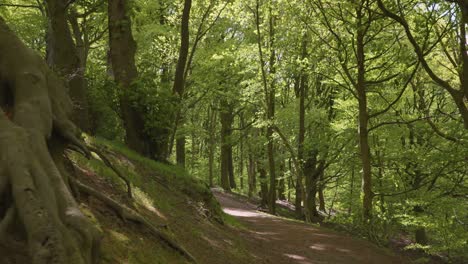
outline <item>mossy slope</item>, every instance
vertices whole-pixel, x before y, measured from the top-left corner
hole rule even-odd
[[[167,164],[159,163],[141,156],[122,145],[100,139],[88,138],[88,141],[102,150],[111,160],[114,164],[132,183],[133,199],[127,197],[125,185],[121,179],[96,156],[89,160],[75,153],[68,154],[74,165],[76,174],[81,181],[102,192],[125,205],[134,209],[154,224],[162,229],[187,250],[202,264],[217,263],[230,264],[249,263],[250,256],[241,239],[237,234],[238,223],[224,215],[219,205],[209,189],[204,183],[193,178],[179,167]],[[133,223],[125,221],[109,208],[96,199],[82,196],[80,199],[82,211],[89,215],[104,233],[102,244],[102,263],[157,264],[187,263],[183,257],[152,235],[143,227]]]

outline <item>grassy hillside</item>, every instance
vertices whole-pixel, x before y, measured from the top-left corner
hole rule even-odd
[[[119,171],[131,182],[133,195],[132,199],[127,196],[126,185],[111,168],[107,167],[98,155],[93,154],[92,159],[87,159],[80,155],[71,151],[68,155],[73,163],[75,172],[79,180],[138,212],[192,254],[199,263],[248,263],[249,254],[236,233],[234,226],[241,228],[236,221],[223,213],[208,187],[203,183],[191,177],[180,167],[156,162],[140,156],[122,145],[100,139],[88,138],[89,143],[94,145],[104,153]],[[186,259],[158,238],[150,233],[144,226],[121,218],[116,212],[94,197],[81,194],[79,198],[82,210],[93,219],[97,226],[103,231],[104,237],[102,243],[102,263],[152,263],[187,263]]]

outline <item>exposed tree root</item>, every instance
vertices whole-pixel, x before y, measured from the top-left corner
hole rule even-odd
[[[163,232],[157,229],[157,228],[138,213],[132,209],[127,207],[96,190],[82,183],[75,179],[71,179],[81,191],[98,199],[104,203],[117,212],[120,217],[125,220],[129,220],[142,225],[148,229],[151,233],[157,237],[162,240],[169,246],[181,254],[188,259],[191,263],[196,263],[195,258],[186,250],[180,245],[173,240],[167,235]]]
[[[130,181],[123,175],[120,170],[116,168],[103,152],[101,151],[97,148],[93,146],[87,145],[87,148],[92,152],[93,152],[99,156],[99,157],[104,163],[107,166],[120,178],[124,181],[127,187],[127,196],[132,199],[133,197]]]
[[[81,212],[69,188],[66,174],[62,168],[64,148],[68,144],[72,144],[89,153],[77,136],[77,130],[68,117],[72,106],[63,82],[50,71],[41,57],[22,43],[8,28],[0,16],[0,91],[0,102],[11,102],[8,106],[0,105],[0,196],[2,200],[0,207],[0,239],[3,244],[15,244],[18,237],[26,246],[31,264],[90,264],[98,262],[98,252],[101,235],[97,228]]]

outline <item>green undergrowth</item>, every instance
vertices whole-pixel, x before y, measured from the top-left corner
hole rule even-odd
[[[236,230],[243,228],[236,219],[223,213],[221,208],[207,185],[203,182],[192,177],[182,168],[174,165],[162,163],[143,157],[125,147],[124,145],[98,138],[86,137],[87,143],[96,146],[110,159],[113,164],[131,183],[132,187],[133,199],[129,199],[126,195],[126,184],[94,154],[92,159],[87,159],[79,154],[72,152],[68,155],[76,167],[74,171],[79,171],[79,179],[85,183],[127,206],[134,209],[156,226],[167,226],[161,228],[171,237],[189,251],[201,263],[246,263],[250,257],[248,252]],[[93,198],[81,198],[82,209],[103,232],[104,236],[102,244],[102,263],[175,263],[185,263],[185,259],[149,233],[145,228],[121,219],[110,209]]]

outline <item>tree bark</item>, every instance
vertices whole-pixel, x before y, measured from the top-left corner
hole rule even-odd
[[[284,178],[285,164],[284,160],[282,160],[279,167],[280,179],[278,182],[278,196],[277,196],[279,200],[286,200],[285,192],[286,190],[285,180]]]
[[[217,113],[211,106],[209,112],[210,113],[209,118],[209,154],[208,152],[209,158],[208,156],[209,162],[209,180],[210,188],[214,186],[213,178],[214,180],[214,172],[213,174],[214,169],[214,165],[215,145],[215,133],[216,123]]]
[[[248,165],[248,197],[251,198],[254,196],[252,195],[256,193],[256,172],[255,163],[254,159],[253,154],[249,154]]]
[[[318,220],[319,214],[317,210],[316,198],[318,190],[318,184],[319,176],[321,172],[322,168],[322,162],[318,162],[317,158],[318,154],[317,150],[312,150],[307,156],[304,165],[304,174],[306,182],[306,190],[305,205],[307,209],[306,212],[306,221],[311,222],[315,222]]]
[[[46,0],[47,8],[48,22],[46,54],[48,64],[57,74],[65,80],[69,88],[69,93],[73,102],[74,110],[72,114],[72,118],[79,128],[86,132],[90,131],[89,113],[86,82],[84,75],[85,73],[85,63],[79,54],[77,48],[74,43],[67,19],[68,9],[68,1],[64,0]]]
[[[358,120],[359,118],[359,134],[360,156],[362,164],[362,187],[363,199],[362,203],[363,207],[363,216],[364,220],[370,220],[372,213],[372,201],[373,197],[372,186],[371,161],[368,133],[368,128],[369,116],[367,106],[366,83],[365,74],[366,70],[365,68],[364,37],[365,33],[363,29],[364,25],[362,21],[363,17],[363,6],[361,5],[356,11],[358,23],[357,24],[356,44],[357,68],[358,73],[356,86],[359,108]]]
[[[273,126],[275,115],[275,99],[276,95],[275,86],[275,78],[276,70],[275,66],[276,60],[276,52],[274,47],[275,43],[275,18],[272,13],[272,8],[270,5],[269,10],[269,24],[270,32],[269,36],[270,40],[270,58],[269,62],[270,68],[269,72],[271,79],[269,90],[267,92],[268,96],[267,101],[268,106],[267,113],[267,118],[269,123],[266,134],[268,141],[267,148],[268,152],[268,156],[270,179],[269,207],[269,212],[272,214],[276,214],[276,185],[277,187],[276,178],[276,173],[275,152],[274,139],[273,135],[274,131]]]
[[[109,43],[110,49],[110,56],[114,78],[116,82],[121,90],[120,95],[120,107],[126,134],[125,140],[128,146],[135,151],[149,157],[149,150],[147,142],[147,138],[144,132],[145,130],[143,115],[135,105],[132,99],[135,95],[134,87],[138,74],[135,62],[136,43],[133,38],[131,28],[131,20],[128,15],[129,7],[127,0],[108,0]]]
[[[231,141],[233,117],[232,108],[228,106],[227,102],[223,102],[222,105],[227,106],[220,112],[221,132],[221,157],[220,155],[221,163],[221,184],[223,189],[227,191],[231,191],[231,188],[236,188],[236,182],[235,184],[233,165],[232,145]]]
[[[303,162],[304,164],[304,152],[305,130],[305,104],[306,90],[308,83],[308,79],[306,74],[301,70],[300,76],[297,81],[298,82],[299,112],[299,126],[298,139],[297,158],[302,167],[297,173],[297,177],[295,189],[296,196],[295,197],[295,213],[298,218],[303,218],[302,203],[303,197],[302,193],[303,191],[301,187],[304,175]],[[302,54],[301,58],[305,59],[307,55],[307,35],[304,34],[302,44]]]
[[[184,7],[182,16],[180,36],[181,36],[181,42],[178,61],[176,68],[175,77],[173,88],[173,93],[177,95],[179,102],[179,106],[177,110],[176,118],[175,122],[179,125],[182,124],[182,120],[177,119],[183,119],[181,106],[183,101],[183,97],[185,88],[185,69],[188,57],[190,36],[189,35],[189,28],[190,12],[192,4],[192,0],[184,0]],[[176,156],[177,164],[181,166],[185,167],[185,136],[181,134],[176,136]],[[177,126],[174,127],[177,129]]]
[[[264,207],[266,207],[268,204],[268,193],[269,193],[268,189],[268,185],[267,181],[268,181],[267,177],[267,173],[265,169],[262,165],[263,164],[258,163],[257,165],[259,173],[260,184],[261,190],[260,189],[261,205],[259,206]]]
[[[319,210],[326,213],[325,199],[324,196],[324,186],[322,182],[323,180],[324,175],[324,171],[321,171],[319,178],[318,194],[319,198]]]
[[[30,260],[24,263],[43,264],[55,263],[86,264],[98,263],[99,243],[101,235],[97,228],[82,214],[77,203],[71,193],[68,184],[69,175],[65,169],[63,156],[65,147],[71,143],[85,150],[78,138],[78,131],[68,117],[72,110],[72,105],[63,83],[47,66],[38,54],[25,46],[8,28],[0,16],[0,108],[0,195],[4,206],[0,206],[0,244],[18,244],[12,237],[20,238],[20,243],[27,243],[22,248],[27,248]],[[10,112],[9,118],[4,111]]]

